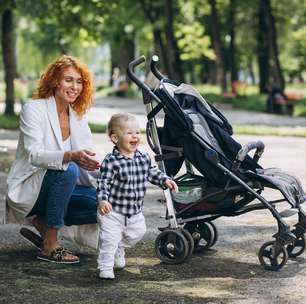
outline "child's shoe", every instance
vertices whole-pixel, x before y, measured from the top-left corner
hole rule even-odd
[[[125,259],[125,251],[123,247],[118,247],[118,248],[115,255],[115,260],[114,265],[115,269],[122,269],[124,268],[126,264]]]
[[[113,269],[109,269],[111,270],[100,270],[99,274],[99,278],[102,279],[109,280],[113,280],[115,277]]]

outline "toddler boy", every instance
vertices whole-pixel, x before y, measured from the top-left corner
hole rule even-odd
[[[143,204],[143,199],[145,194],[147,181],[159,186],[168,188],[177,192],[177,184],[156,167],[151,165],[151,160],[147,153],[139,151],[138,148],[140,141],[140,129],[135,117],[129,114],[121,113],[112,116],[108,125],[108,134],[111,140],[115,145],[112,152],[106,156],[101,165],[100,170],[101,174],[98,180],[97,196],[98,202],[98,221],[100,229],[99,236],[99,252],[97,261],[98,263],[99,277],[103,279],[114,279],[114,268],[124,268],[125,264],[125,248],[134,245],[141,240],[146,231],[145,219],[142,212]]]

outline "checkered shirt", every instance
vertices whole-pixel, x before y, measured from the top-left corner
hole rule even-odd
[[[112,153],[108,154],[103,161],[100,168],[100,177],[98,178],[97,197],[98,202],[104,200],[111,203],[113,210],[127,216],[136,214],[142,211],[143,201],[146,190],[146,182],[148,181],[163,188],[165,181],[170,178],[156,167],[151,165],[151,160],[148,154],[137,150],[133,158],[130,158],[123,155],[115,147]]]

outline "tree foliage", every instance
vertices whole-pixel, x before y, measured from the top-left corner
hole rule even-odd
[[[161,59],[161,69],[172,78],[181,80],[186,76],[194,82],[206,81],[214,84],[221,75],[225,79],[260,82],[266,87],[276,80],[275,75],[279,64],[286,81],[303,80],[306,68],[306,1],[290,0],[290,6],[287,0],[189,0],[155,0],[115,0],[111,1],[89,0],[43,0],[39,1],[3,0],[0,3],[0,13],[13,5],[15,32],[17,39],[17,74],[26,78],[36,78],[40,73],[42,68],[56,56],[62,53],[85,57],[89,62],[95,48],[106,43],[110,48],[110,67],[118,66],[124,71],[129,61],[141,54],[151,55],[156,52]],[[274,20],[269,24],[265,38],[268,44],[265,50],[260,39],[259,10],[261,3],[269,3]],[[262,66],[269,66],[267,77],[262,74]],[[273,25],[275,29],[275,39],[268,35]],[[260,64],[259,56],[261,51],[266,59]],[[279,51],[271,55],[271,47]],[[4,70],[4,66],[1,62],[0,69]]]

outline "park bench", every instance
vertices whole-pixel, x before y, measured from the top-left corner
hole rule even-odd
[[[246,92],[247,84],[246,82],[242,81],[233,81],[231,85],[231,92],[226,92],[221,95],[225,98],[235,98],[238,96],[244,96]]]

